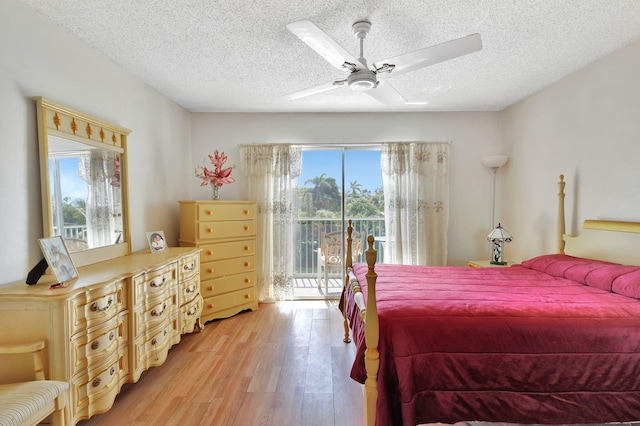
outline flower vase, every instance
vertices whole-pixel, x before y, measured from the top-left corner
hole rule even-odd
[[[210,184],[212,191],[212,200],[218,200],[219,198],[219,189],[220,187],[216,184],[212,182]]]

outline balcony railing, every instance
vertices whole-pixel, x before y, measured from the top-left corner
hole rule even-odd
[[[65,224],[63,231],[63,238],[67,239],[67,238],[71,239],[86,240],[87,238],[87,225],[71,225]],[[54,235],[58,235],[57,228],[54,224]]]
[[[340,219],[316,218],[300,218],[297,225],[296,252],[296,277],[308,277],[317,275],[317,255],[322,233],[334,232],[342,230],[343,224]],[[354,230],[364,232],[366,236],[373,235],[378,238],[374,244],[374,248],[380,253],[378,258],[383,258],[384,245],[380,241],[385,235],[385,227],[384,218],[376,217],[378,218],[360,218],[352,220],[352,226]],[[362,254],[357,262],[365,261]]]

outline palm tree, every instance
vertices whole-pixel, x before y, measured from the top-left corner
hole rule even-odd
[[[336,182],[335,178],[329,177],[324,172],[321,175],[306,181],[305,185],[310,184],[314,186],[309,190],[312,194],[314,206],[316,210],[331,210],[329,211],[339,210],[341,202],[341,197],[340,190]]]
[[[350,186],[351,195],[355,196],[356,195],[362,192],[362,184],[361,184],[356,180],[354,181],[350,181],[349,187]]]

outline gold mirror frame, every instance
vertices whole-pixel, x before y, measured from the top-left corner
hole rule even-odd
[[[122,238],[113,244],[99,247],[78,250],[71,253],[74,264],[78,267],[131,254],[131,241],[129,225],[128,203],[127,164],[127,137],[131,130],[114,125],[66,107],[41,97],[36,97],[39,147],[43,227],[44,237],[51,237],[55,235],[52,211],[49,158],[50,152],[50,139],[61,139],[85,145],[89,149],[118,153],[120,157],[120,175],[122,227]]]

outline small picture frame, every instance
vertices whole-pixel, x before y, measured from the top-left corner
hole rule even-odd
[[[168,247],[167,246],[165,237],[163,231],[150,231],[146,233],[151,253],[157,253],[167,251]]]
[[[58,284],[62,284],[78,276],[78,272],[73,263],[70,256],[63,239],[61,236],[56,236],[52,237],[39,239],[39,244],[50,269],[51,269],[56,279]]]

